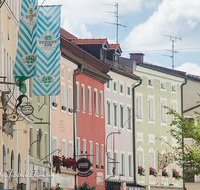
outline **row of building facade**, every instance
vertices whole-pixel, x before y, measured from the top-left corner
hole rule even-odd
[[[158,156],[173,151],[170,145],[177,146],[176,141],[166,132],[175,126],[170,126],[173,117],[166,114],[165,106],[169,107],[186,116],[191,115],[191,110],[198,110],[199,107],[195,105],[196,95],[200,79],[196,76],[188,75],[184,72],[149,64],[143,62],[143,53],[131,53],[129,58],[120,57],[122,52],[119,44],[109,44],[106,38],[96,39],[79,39],[61,28],[60,32],[61,56],[60,67],[61,79],[60,83],[61,93],[57,96],[33,96],[33,82],[31,78],[26,81],[28,101],[23,99],[24,106],[27,102],[34,107],[33,115],[25,116],[18,108],[17,113],[17,121],[13,122],[12,131],[4,131],[3,114],[8,113],[7,119],[11,120],[16,110],[17,99],[20,94],[17,88],[12,84],[0,84],[1,95],[0,110],[1,115],[0,120],[1,131],[0,140],[1,153],[0,162],[1,175],[0,182],[0,189],[49,189],[59,184],[62,189],[74,189],[85,182],[99,190],[108,189],[125,189],[130,190],[155,189],[184,189],[198,183],[184,183],[182,179],[176,180],[171,173],[174,168],[182,175],[182,170],[173,160],[164,167],[169,174],[169,178],[162,175],[162,163]],[[12,0],[4,3],[0,10],[0,79],[7,82],[14,83],[12,72],[18,40],[20,1]],[[77,170],[61,166],[61,173],[56,173],[56,169],[53,165],[53,156],[79,159],[83,157],[90,159],[92,174],[86,177],[80,177]],[[2,94],[8,91],[6,109],[2,109]],[[155,168],[159,174],[155,177],[149,173],[150,167]],[[142,176],[137,167],[142,167],[145,171]],[[194,176],[193,182],[198,182],[198,177]],[[40,129],[43,136],[39,142]],[[21,176],[12,177],[11,174],[20,174]]]

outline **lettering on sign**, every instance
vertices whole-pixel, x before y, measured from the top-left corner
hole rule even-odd
[[[34,109],[31,105],[26,105],[22,106],[21,110],[24,115],[31,115],[33,113]]]

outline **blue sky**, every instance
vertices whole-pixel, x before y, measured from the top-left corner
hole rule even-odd
[[[123,25],[127,25],[127,29],[123,27],[119,27],[119,34],[118,38],[123,52],[122,56],[129,57],[129,52],[141,53],[145,53],[144,61],[148,63],[159,65],[170,68],[172,67],[172,61],[170,57],[163,55],[171,55],[170,51],[172,44],[169,37],[162,36],[167,35],[178,37],[181,37],[181,41],[177,40],[174,44],[175,50],[179,53],[175,53],[174,61],[175,69],[186,71],[189,74],[200,75],[200,61],[199,57],[200,53],[200,16],[199,12],[200,8],[200,0],[117,0],[75,0],[71,1],[65,0],[59,0],[59,2],[54,0],[46,0],[45,4],[62,4],[61,22],[61,26],[68,31],[79,38],[107,38],[110,43],[116,43],[116,26],[111,24],[106,24],[105,22],[115,23],[116,19],[115,14],[110,12],[116,12],[116,3],[118,3],[119,23]],[[39,0],[40,5],[44,0]]]

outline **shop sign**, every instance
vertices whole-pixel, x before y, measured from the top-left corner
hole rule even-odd
[[[78,161],[78,170],[81,172],[86,172],[90,169],[91,165],[91,163],[89,159],[85,158],[80,158]]]
[[[90,170],[89,172],[85,173],[80,173],[80,171],[77,175],[81,177],[86,177],[90,176],[93,172]]]
[[[22,106],[21,110],[24,115],[31,115],[33,113],[34,109],[31,105],[26,105]]]

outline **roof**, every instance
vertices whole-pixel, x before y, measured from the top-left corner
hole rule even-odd
[[[70,42],[71,41],[77,45],[82,45],[97,44],[104,44],[106,42],[108,44],[107,38],[92,39],[83,39],[73,38],[69,38]]]
[[[187,78],[195,81],[200,82],[200,76],[197,75],[193,75],[190,74],[186,75]]]
[[[156,70],[157,71],[162,72],[173,75],[184,78],[186,78],[186,72],[180,71],[173,69],[167,68],[160,66],[155,65],[146,63],[137,63],[137,65],[150,69]]]
[[[76,37],[62,28],[60,26],[60,36],[62,36],[67,39],[72,38],[78,38]]]

